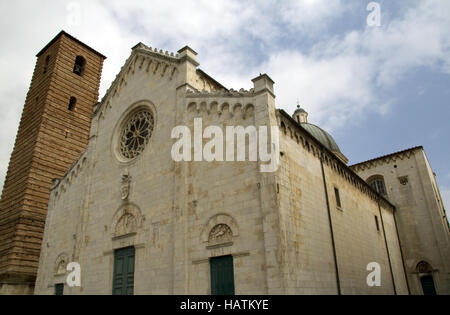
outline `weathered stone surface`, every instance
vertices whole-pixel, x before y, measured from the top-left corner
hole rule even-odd
[[[394,294],[393,277],[397,294],[408,294],[397,235],[393,220],[394,207],[386,201],[379,201],[379,196],[364,182],[302,129],[294,125],[290,126],[290,134],[281,133],[282,164],[276,173],[260,173],[260,162],[174,162],[171,157],[171,133],[174,126],[185,125],[193,130],[194,118],[202,118],[203,128],[214,125],[269,126],[290,123],[275,107],[273,83],[267,75],[254,79],[255,88],[250,92],[224,93],[221,86],[196,70],[195,55],[185,58],[164,58],[138,45],[98,107],[93,119],[89,145],[74,167],[52,191],[36,289],[37,294],[52,294],[56,283],[62,280],[54,274],[58,258],[63,252],[82,266],[82,288],[65,288],[67,294],[112,294],[113,250],[130,246],[136,247],[135,280],[135,294],[210,294],[209,258],[227,255],[234,256],[236,294],[337,294],[337,285],[320,157],[328,156],[324,166],[335,238],[342,294]],[[155,116],[155,126],[148,146],[140,156],[131,162],[121,160],[117,148],[117,136],[126,117],[135,109],[145,105]],[[368,288],[366,281],[369,272],[365,269],[370,262],[378,262],[382,268],[382,288]],[[133,209],[128,215],[132,229],[121,229],[120,238],[115,232],[127,207]],[[340,188],[343,207],[337,210],[333,197],[334,187]],[[122,174],[128,174],[130,179],[125,200],[122,193]],[[383,216],[385,230],[377,231],[374,216]],[[220,226],[225,238],[211,237]],[[158,63],[167,62],[169,70],[164,70]]]
[[[443,208],[434,176],[422,150],[412,151],[401,158],[394,172],[390,161],[380,163],[371,161],[349,168],[344,156],[336,156],[288,115],[275,107],[274,81],[265,74],[253,79],[254,87],[249,90],[228,90],[198,68],[197,53],[187,46],[177,55],[138,44],[99,104],[93,105],[97,100],[103,57],[72,38],[63,34],[40,54],[25,107],[0,206],[0,293],[30,294],[38,266],[35,294],[53,294],[55,284],[65,282],[67,263],[78,262],[81,266],[81,288],[64,288],[64,294],[112,294],[114,250],[135,246],[134,294],[211,294],[210,258],[233,255],[236,294],[408,294],[407,274],[412,293],[420,294],[420,275],[432,273],[437,281],[438,293],[449,293],[448,227],[440,216]],[[260,173],[261,162],[175,162],[171,156],[173,127],[182,125],[194,130],[194,118],[202,118],[203,129],[209,126],[280,126],[280,166],[275,173]],[[146,147],[134,160],[126,160],[119,149],[121,131],[129,117],[144,108],[151,112],[154,120],[152,134]],[[368,275],[367,264],[377,262],[381,268],[381,287],[368,287],[366,280]],[[382,175],[385,179],[389,200],[377,194],[366,182],[372,175]],[[85,76],[81,79],[72,73],[74,56],[82,54],[88,60]],[[67,112],[68,99],[75,94],[78,100],[75,112]],[[47,76],[40,74],[47,54],[51,55]],[[339,190],[341,206],[336,203],[335,189]]]
[[[450,294],[450,239],[448,223],[435,175],[432,170],[422,146],[414,148],[355,165],[352,167],[365,181],[380,176],[384,181],[386,188],[387,196],[397,208],[396,216],[400,238],[404,255],[407,274],[412,294],[419,295],[423,293],[420,278],[432,274],[438,294]],[[420,262],[426,262],[432,269],[425,273],[419,270]]]
[[[14,148],[6,177],[0,204],[0,286],[0,293],[32,292],[37,271],[41,244],[50,192],[52,178],[61,178],[87,145],[90,130],[92,107],[97,100],[103,61],[103,57],[65,33],[60,33],[45,50],[39,54],[24,108]],[[85,71],[81,77],[73,73],[75,57],[82,54],[86,61]],[[69,97],[77,97],[75,111],[68,111]],[[28,285],[29,289],[22,289]],[[45,66],[46,60],[50,62]],[[14,289],[15,284],[18,289]]]

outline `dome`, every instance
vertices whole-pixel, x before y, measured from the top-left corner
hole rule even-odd
[[[337,144],[333,138],[330,134],[319,127],[313,124],[307,123],[301,123],[301,126],[309,132],[315,138],[328,149],[333,152],[341,152]]]
[[[333,138],[329,133],[325,131],[321,128],[313,124],[308,123],[308,113],[298,105],[296,110],[292,116],[294,120],[310,134],[337,157],[344,163],[347,164],[348,160],[342,152],[341,152],[339,147]]]

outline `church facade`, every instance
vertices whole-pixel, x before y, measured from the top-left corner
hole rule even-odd
[[[308,122],[308,114],[300,107],[292,116],[275,106],[274,81],[266,74],[255,77],[252,90],[228,90],[198,67],[197,52],[186,46],[174,54],[151,48],[139,42],[132,50],[131,54],[102,100],[94,106],[88,144],[82,153],[61,178],[54,179],[49,188],[50,193],[34,294],[247,294],[450,294],[450,243],[448,223],[433,173],[421,147],[351,166],[331,136],[321,128]],[[262,172],[266,162],[246,159],[238,161],[195,159],[195,146],[208,147],[208,136],[186,142],[194,158],[180,162],[174,159],[175,129],[180,126],[194,134],[200,121],[202,135],[208,130],[225,130],[230,126],[241,126],[250,142],[252,127],[279,130],[278,141],[264,143],[276,154],[277,168],[272,171]],[[69,285],[66,281],[74,262],[79,268],[79,285]],[[220,139],[226,148],[230,139]]]
[[[436,179],[436,174],[433,172],[423,147],[416,147],[351,166],[354,171],[369,183],[382,195],[389,199],[396,207],[396,214],[399,235],[405,259],[405,266],[412,294],[422,294],[424,289],[433,293],[450,294],[449,266],[450,258],[450,252],[448,228],[448,223],[443,202]]]
[[[84,153],[64,178],[54,183],[49,208],[35,293],[53,293],[55,286],[63,282],[66,274],[65,264],[72,261],[80,263],[82,287],[64,288],[68,294],[219,294],[406,294],[410,292],[407,265],[402,253],[402,242],[408,243],[409,239],[400,239],[396,215],[398,208],[346,165],[347,160],[328,133],[307,122],[307,113],[300,109],[293,117],[275,107],[274,83],[266,74],[253,79],[254,87],[251,91],[227,90],[200,69],[193,49],[185,47],[176,55],[161,52],[140,44],[133,48],[133,52],[102,101],[95,109],[89,145]],[[260,172],[261,162],[175,161],[170,157],[173,145],[172,130],[177,126],[187,126],[193,132],[195,119],[200,118],[205,129],[209,126],[278,126],[280,130],[280,158],[278,170],[269,174]],[[137,146],[127,147],[126,133],[139,129],[143,125],[149,128]],[[368,286],[368,267],[373,262],[380,266],[381,286]],[[438,289],[448,290],[448,261],[443,260],[439,273],[444,276]],[[441,245],[445,250],[449,248],[447,227],[446,240]]]

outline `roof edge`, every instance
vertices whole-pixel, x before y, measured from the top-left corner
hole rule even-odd
[[[361,184],[365,186],[370,191],[374,193],[378,197],[378,201],[381,200],[390,206],[391,206],[394,212],[396,211],[396,207],[390,201],[380,194],[375,190],[362,178],[349,166],[347,165],[337,157],[335,153],[331,151],[311,134],[309,131],[304,128],[299,124],[287,113],[282,109],[278,109],[276,110],[286,118],[293,123],[301,130],[311,137],[312,140],[333,157],[335,158],[338,163],[348,171],[353,176],[359,180]]]
[[[424,150],[424,147],[422,146],[417,146],[415,147],[414,147],[400,151],[385,155],[368,160],[351,165],[350,167],[354,167],[365,164],[371,162],[386,158],[394,156],[405,153],[411,151],[417,150],[419,149]]]
[[[79,40],[73,36],[62,30],[42,49],[37,53],[36,57],[40,56],[52,45],[63,35],[83,46],[96,54],[104,59],[107,59],[107,57],[97,51],[83,42]]]
[[[198,68],[198,69],[195,70],[200,73],[213,82],[219,86],[227,91],[228,91],[228,89],[220,83],[205,72],[202,70]]]

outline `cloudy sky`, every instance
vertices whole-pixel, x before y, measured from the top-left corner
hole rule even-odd
[[[131,47],[140,42],[157,48],[174,52],[187,44],[197,51],[201,68],[227,87],[236,89],[252,87],[251,79],[263,72],[269,74],[276,83],[277,107],[292,113],[296,107],[297,98],[310,114],[310,121],[331,132],[352,164],[422,144],[437,176],[447,210],[450,208],[450,0],[378,0],[381,10],[381,26],[369,26],[367,21],[369,0],[182,0],[144,0],[69,1],[57,0],[0,0],[1,69],[0,74],[0,187],[2,187],[25,99],[35,64],[35,54],[61,30],[65,30],[107,56],[100,91],[102,96],[129,55]]]

